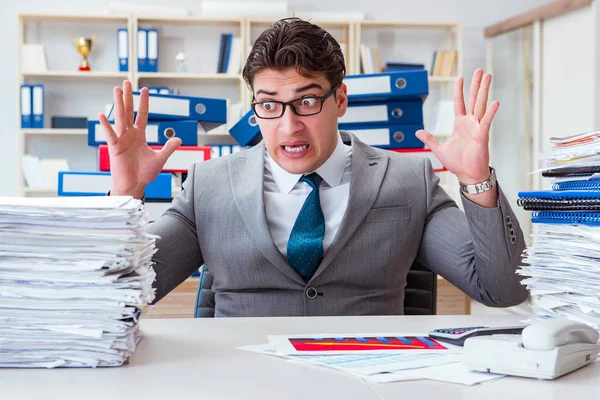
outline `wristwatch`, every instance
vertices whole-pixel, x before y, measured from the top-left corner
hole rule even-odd
[[[477,194],[485,192],[492,189],[495,185],[497,181],[496,176],[495,169],[492,167],[490,167],[490,175],[488,179],[482,182],[473,184],[465,184],[459,181],[461,192],[469,194]]]

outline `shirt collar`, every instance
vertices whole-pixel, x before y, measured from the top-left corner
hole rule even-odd
[[[346,146],[343,142],[341,136],[338,131],[338,142],[332,154],[323,165],[319,167],[316,171],[331,188],[339,185],[341,181],[346,165],[346,161],[347,153],[344,148]],[[280,166],[265,152],[273,178],[281,193],[289,194],[303,174],[292,174],[286,171]]]

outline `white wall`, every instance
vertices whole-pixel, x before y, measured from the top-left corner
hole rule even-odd
[[[290,0],[290,11],[316,10],[325,11],[338,9],[365,11],[370,19],[411,21],[416,20],[441,21],[457,21],[463,23],[463,69],[468,82],[473,69],[485,66],[485,42],[483,36],[483,28],[490,24],[550,2],[550,0],[524,0],[518,1],[442,0],[401,1],[381,0],[334,0],[326,2],[317,0]],[[107,1],[39,0],[22,0],[18,3],[7,0],[0,0],[1,8],[0,19],[1,49],[0,76],[0,116],[2,123],[0,134],[0,195],[16,195],[19,187],[16,174],[17,164],[17,131],[18,125],[16,61],[17,47],[16,27],[17,13],[23,12],[74,13],[104,13]],[[128,3],[163,5],[187,8],[198,15],[200,11],[200,3],[189,0],[129,0]],[[366,4],[369,9],[362,9]]]

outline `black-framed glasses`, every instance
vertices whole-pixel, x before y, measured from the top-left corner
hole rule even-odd
[[[310,95],[306,96],[286,102],[272,100],[268,100],[259,102],[252,102],[251,106],[256,117],[263,119],[275,119],[281,117],[284,113],[287,106],[289,105],[293,112],[299,116],[305,116],[316,115],[322,111],[323,104],[336,90],[340,85],[339,83],[323,96],[318,96]]]

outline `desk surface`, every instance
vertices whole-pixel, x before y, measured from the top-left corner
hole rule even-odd
[[[265,343],[267,334],[304,334],[326,332],[424,332],[437,327],[484,325],[494,326],[509,325],[518,322],[518,318],[509,316],[413,316],[407,317],[348,317],[213,319],[142,319],[141,326],[145,335],[128,365],[116,368],[82,369],[38,369],[32,370],[0,369],[0,397],[4,399],[118,399],[262,399],[408,399],[490,399],[525,398],[562,399],[587,397],[600,391],[600,363],[596,363],[553,381],[509,377],[475,386],[468,386],[423,380],[382,384],[367,384],[360,378],[330,369],[289,362],[282,359],[236,349],[237,346]]]

